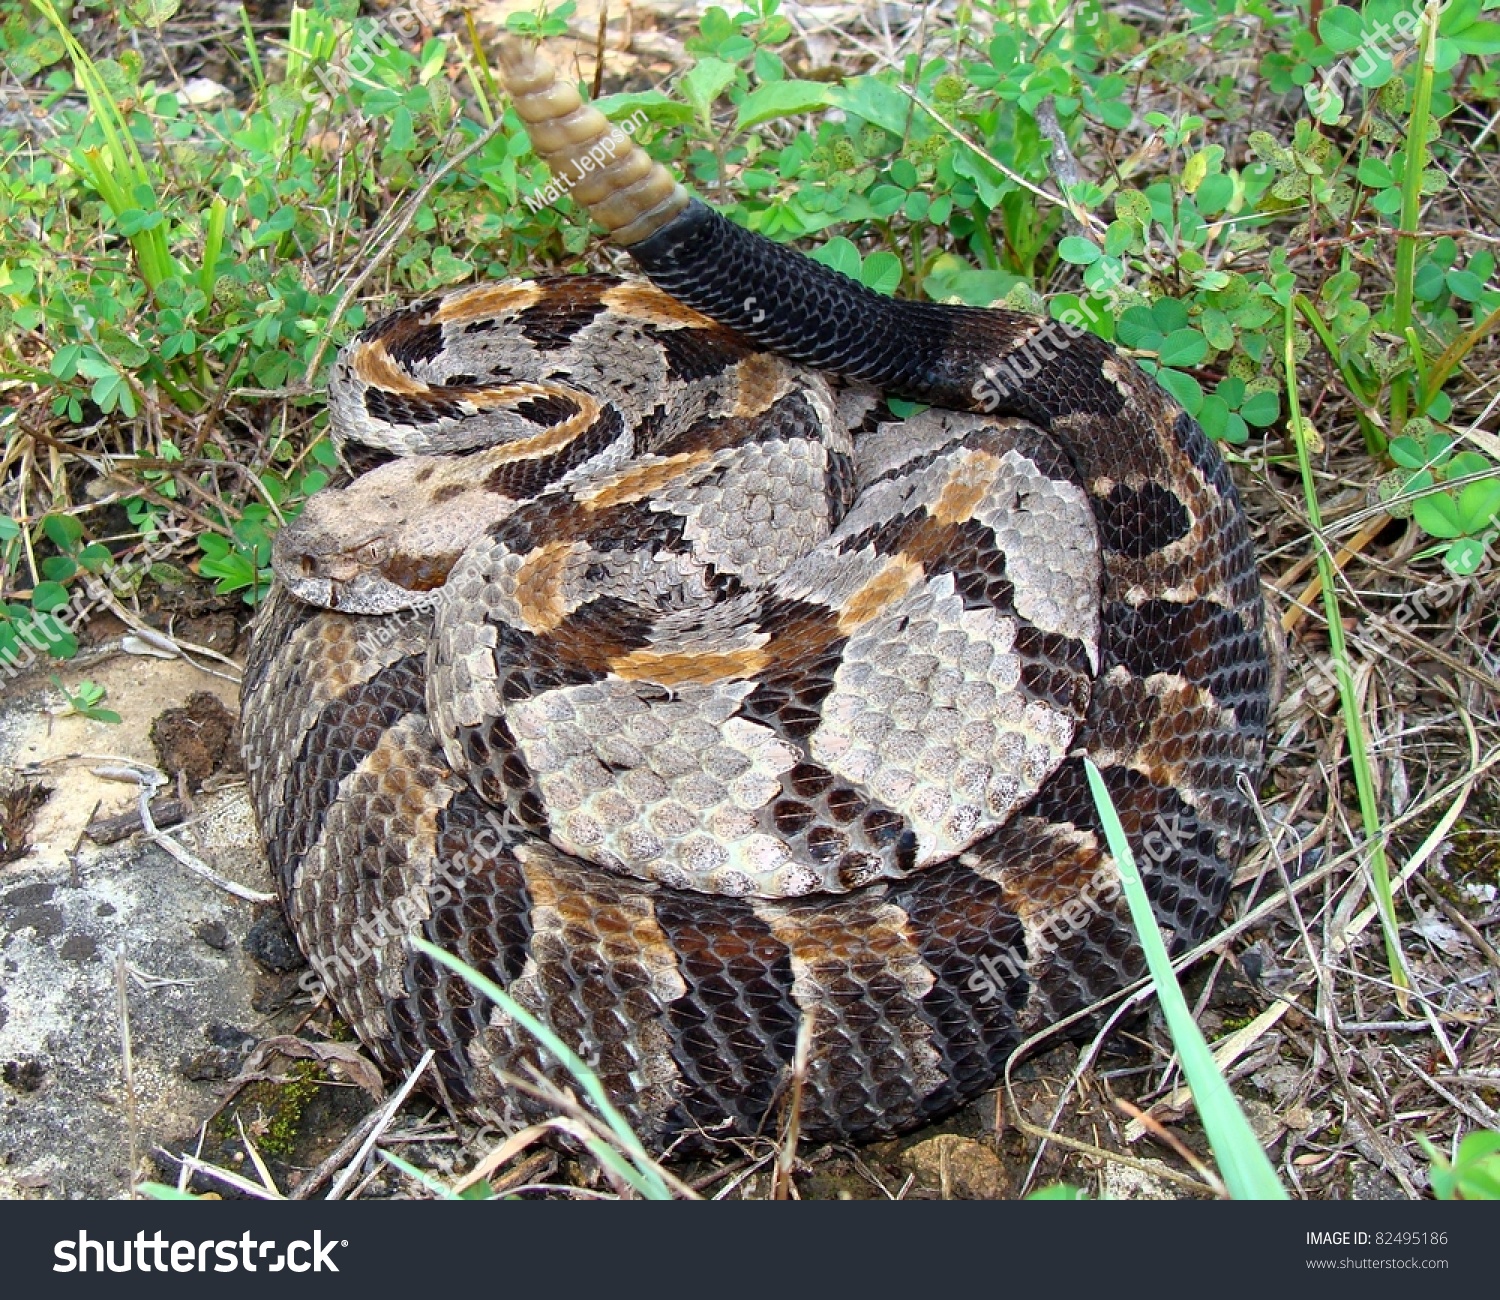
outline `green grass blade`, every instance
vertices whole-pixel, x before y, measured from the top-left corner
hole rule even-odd
[[[245,6],[241,4],[239,12],[246,51],[250,66],[250,78],[258,100],[265,100],[267,86],[265,76],[249,14]],[[291,15],[292,29],[295,33],[301,11],[294,5]]]
[[[142,187],[150,191],[153,207],[165,210],[159,196],[164,189],[147,165],[125,119],[101,77],[93,59],[74,36],[50,0],[33,0],[35,6],[57,31],[107,146],[103,155],[90,156],[84,170],[94,182],[117,220],[135,204],[135,192]],[[174,274],[177,267],[168,247],[166,221],[126,237],[136,255],[141,277],[153,291]]]
[[[227,222],[228,206],[222,195],[216,195],[211,202],[205,234],[203,263],[200,269],[199,287],[206,301],[203,310],[206,315],[212,307],[220,257],[223,249]]]
[[[1412,331],[1417,244],[1422,198],[1422,183],[1429,155],[1427,141],[1435,79],[1435,42],[1440,6],[1436,0],[1429,0],[1420,23],[1417,70],[1406,134],[1406,166],[1402,176],[1400,213],[1395,256],[1393,332],[1405,339]],[[1391,378],[1391,435],[1400,435],[1407,420],[1411,373],[1403,369]]]
[[[1260,1143],[1218,1067],[1188,1007],[1174,973],[1125,834],[1098,768],[1086,759],[1088,779],[1122,883],[1155,989],[1225,1184],[1235,1199],[1289,1199]]]
[[[1028,1201],[1085,1201],[1089,1198],[1082,1190],[1068,1185],[1056,1184],[1039,1190],[1028,1195],[1024,1199]]]
[[[1402,999],[1409,987],[1395,913],[1391,877],[1363,725],[1345,641],[1341,611],[1338,603],[1333,562],[1324,538],[1321,514],[1297,387],[1294,348],[1294,300],[1289,296],[1284,307],[1284,365],[1290,430],[1296,450],[1327,625],[1330,656],[1338,689],[1365,837],[1370,845],[1369,858],[1372,886],[1381,920],[1389,974]]]
[[[643,1199],[658,1200],[671,1199],[670,1194],[658,1178],[654,1180],[642,1169],[626,1160],[622,1155],[599,1137],[584,1132],[574,1134],[597,1161],[634,1189]]]
[[[202,1197],[176,1187],[149,1181],[136,1184],[136,1191],[154,1200],[169,1201],[200,1201]]]
[[[1427,375],[1426,387],[1422,397],[1422,409],[1427,411],[1450,376],[1471,352],[1492,332],[1500,327],[1500,307],[1496,307],[1481,321],[1449,344],[1435,360]]]
[[[459,1196],[429,1174],[389,1151],[382,1148],[377,1152],[381,1157],[401,1172],[415,1181],[442,1200],[460,1200]]]
[[[628,1174],[616,1155],[599,1144],[593,1153],[649,1199],[671,1199],[671,1194],[655,1167],[655,1163],[625,1119],[613,1105],[595,1072],[546,1025],[494,983],[458,958],[418,936],[413,936],[411,941],[414,947],[458,975],[498,1005],[502,1011],[523,1027],[545,1050],[556,1058],[577,1082],[636,1167]]]
[[[1372,388],[1342,354],[1340,347],[1331,330],[1312,301],[1301,293],[1293,295],[1293,302],[1298,312],[1318,337],[1332,363],[1337,366],[1348,390],[1356,405],[1355,415],[1367,450],[1372,455],[1383,455],[1389,440],[1371,417],[1378,394],[1378,381]]]

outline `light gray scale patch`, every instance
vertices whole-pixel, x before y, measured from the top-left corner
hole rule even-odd
[[[1006,473],[974,513],[976,518],[992,530],[1006,558],[1006,572],[1013,586],[1016,611],[1040,630],[1068,637],[1085,645],[1092,672],[1098,672],[1100,561],[1097,527],[1089,501],[1082,487],[1046,476],[1028,459],[1013,449],[1002,457]]]
[[[498,639],[495,625],[485,615],[489,567],[471,551],[452,571],[436,610],[427,677],[427,704],[434,731],[451,766],[477,786],[477,776],[462,743],[460,729],[479,727],[501,714],[502,705],[496,680],[495,655]]]
[[[750,587],[764,587],[826,536],[832,524],[825,484],[829,455],[817,441],[801,440],[748,444],[722,460],[725,473],[689,487],[675,489],[663,505],[684,517],[684,535],[699,556],[721,572],[731,574]]]
[[[616,596],[657,617],[682,609],[697,611],[711,608],[714,592],[709,583],[708,572],[702,556],[639,550],[590,551],[589,571],[594,575],[584,592],[580,583],[579,596]]]
[[[917,866],[945,860],[1003,822],[1036,792],[1067,753],[1079,720],[1073,712],[1029,697],[1022,684],[1023,659],[1015,647],[1020,621],[1000,610],[965,610],[950,575],[938,573],[852,632],[822,711],[824,721],[809,739],[813,758],[905,818],[918,837]],[[1098,657],[1100,579],[1092,514],[1082,490],[1043,475],[1031,460],[1012,448],[1001,454],[999,468],[973,516],[995,532],[1015,594],[1016,613],[1033,626],[1080,641],[1094,664]],[[841,608],[891,560],[870,548],[838,557],[839,541],[934,504],[969,453],[961,447],[924,459],[974,426],[972,418],[931,411],[910,442],[876,439],[862,450],[862,468],[894,475],[869,486],[827,544],[791,570],[779,591]]]
[[[1002,823],[1035,792],[1068,753],[1078,718],[1041,700],[1028,700],[1021,688],[1022,658],[1015,648],[1018,620],[993,610],[965,610],[949,574],[928,580],[857,629],[847,642],[832,690],[822,705],[823,721],[809,739],[813,759],[904,817],[917,836],[917,867],[947,859]]]
[[[767,727],[733,715],[754,685],[748,681],[682,686],[668,699],[645,699],[639,683],[608,680],[552,690],[510,706],[507,716],[511,731],[543,797],[556,847],[616,871],[675,887],[725,894],[778,896],[812,887],[782,839],[762,828],[763,812],[782,787],[780,779],[802,756]]]
[[[861,435],[856,442],[858,487],[862,492],[883,476],[897,474],[900,470],[954,445],[968,433],[979,430],[1004,432],[1009,427],[1035,428],[1021,421],[996,419],[968,413],[931,409],[903,421],[882,423],[875,429]],[[854,401],[864,397],[863,390],[856,389],[847,400]]]
[[[1019,450],[1010,449],[1001,454],[1001,470],[973,516],[992,531],[1005,558],[1006,574],[1013,587],[1016,612],[1038,629],[1077,640],[1085,647],[1092,670],[1098,671],[1099,586],[1101,577],[1097,528],[1088,497],[1080,486],[1048,476]],[[957,449],[868,487],[835,533],[835,542],[936,501],[965,452]],[[888,425],[861,445],[861,472],[890,472],[917,459],[913,447],[885,437]],[[928,411],[915,442],[917,450],[966,431],[974,418]]]

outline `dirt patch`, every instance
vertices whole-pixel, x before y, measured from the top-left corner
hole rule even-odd
[[[183,707],[164,710],[151,725],[150,737],[162,769],[168,775],[185,783],[186,789],[193,792],[200,790],[207,779],[220,771],[241,771],[238,719],[214,693],[201,690],[191,693]]]
[[[139,786],[109,777],[109,772],[128,767],[156,768],[159,759],[151,738],[152,722],[165,710],[182,708],[193,693],[210,693],[231,719],[238,707],[235,683],[211,677],[184,661],[118,654],[80,666],[51,667],[67,686],[86,678],[105,689],[105,703],[122,716],[118,725],[77,715],[61,716],[66,697],[42,674],[11,683],[0,698],[0,773],[9,772],[11,783],[40,783],[52,788],[49,798],[32,809],[31,851],[24,861],[36,866],[67,867],[70,855],[83,843],[85,829],[93,818],[127,813],[139,800]]]

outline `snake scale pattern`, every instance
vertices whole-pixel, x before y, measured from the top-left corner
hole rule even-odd
[[[419,932],[497,981],[588,1061],[642,1137],[659,1150],[778,1132],[801,1024],[810,1035],[799,1122],[808,1139],[871,1140],[939,1117],[991,1087],[1020,1038],[1139,977],[1144,967],[1085,777],[1084,756],[1099,765],[1141,863],[1157,916],[1179,949],[1211,932],[1250,831],[1269,706],[1261,595],[1244,515],[1224,464],[1197,427],[1146,375],[1097,339],[1010,312],[884,299],[694,202],[638,148],[601,147],[612,128],[527,44],[501,50],[506,84],[539,152],[653,282],[593,276],[483,284],[416,304],[363,331],[341,354],[330,385],[331,424],[355,479],[318,495],[276,541],[276,587],[254,630],[242,708],[251,794],[290,922],[318,977],[369,1049],[397,1073],[434,1049],[428,1084],[455,1110],[514,1125],[538,1110],[507,1078],[566,1077],[519,1026],[406,941]],[[928,404],[898,421],[888,397]]]

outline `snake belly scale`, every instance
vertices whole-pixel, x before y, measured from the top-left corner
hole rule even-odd
[[[812,1035],[799,1122],[807,1138],[871,1139],[939,1117],[990,1087],[1022,1036],[1136,979],[1144,967],[1086,781],[1084,756],[1098,764],[1139,857],[1158,918],[1180,948],[1211,931],[1250,833],[1269,702],[1261,595],[1244,515],[1225,466],[1194,423],[1140,371],[1098,340],[1013,313],[884,299],[690,200],[664,170],[633,145],[574,189],[652,281],[583,276],[479,285],[415,304],[363,331],[340,355],[329,387],[332,428],[357,478],[316,496],[276,540],[276,586],[254,629],[242,707],[252,798],[290,922],[314,970],[365,1044],[394,1072],[435,1050],[431,1084],[454,1109],[508,1124],[535,1117],[534,1103],[504,1080],[559,1069],[516,1024],[406,942],[420,932],[499,983],[585,1057],[645,1140],[659,1149],[776,1131],[801,1023]],[[557,172],[611,130],[531,46],[507,43],[500,64],[535,146]],[[993,383],[1043,347],[1048,358],[1018,391]],[[900,421],[885,402],[896,395],[930,407]]]

